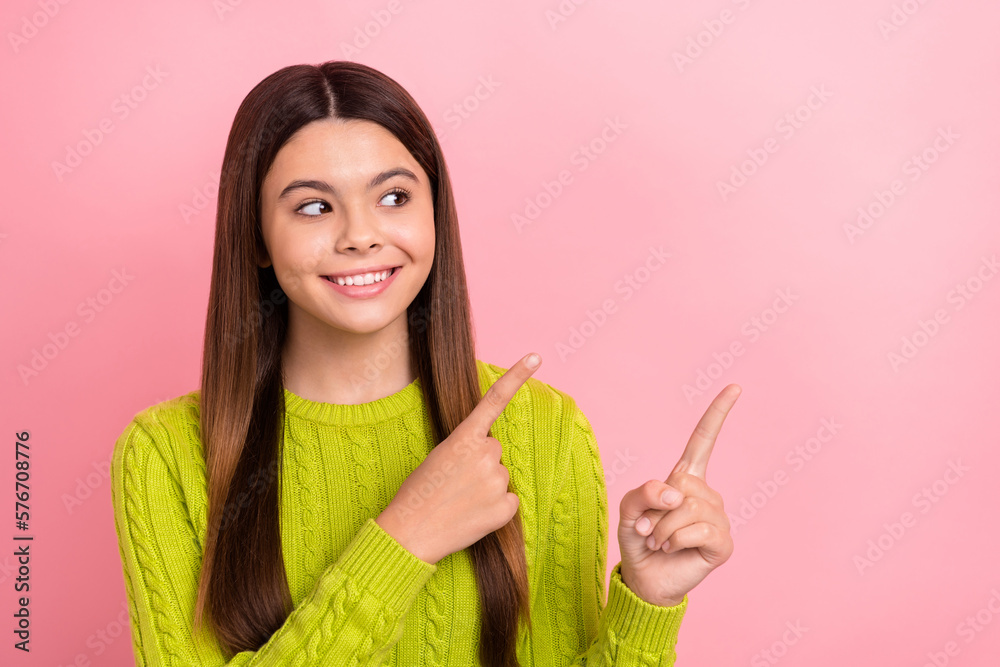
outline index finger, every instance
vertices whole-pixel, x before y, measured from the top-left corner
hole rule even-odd
[[[479,402],[463,423],[471,426],[477,433],[483,437],[487,436],[490,428],[519,389],[531,376],[540,365],[541,359],[539,355],[532,353],[521,359],[492,384]],[[533,368],[527,364],[532,358],[537,362]]]
[[[706,475],[708,462],[712,452],[717,436],[728,413],[743,390],[737,384],[730,384],[721,391],[712,402],[696,426],[689,440],[683,453],[670,475],[681,472],[694,475],[704,480]]]

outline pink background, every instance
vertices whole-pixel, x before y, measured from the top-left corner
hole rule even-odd
[[[1000,646],[998,390],[1000,302],[998,206],[999,6],[994,2],[843,1],[585,2],[296,2],[59,3],[15,0],[4,2],[4,208],[0,237],[4,292],[2,428],[8,447],[0,483],[9,513],[14,489],[13,433],[31,431],[32,653],[12,650],[14,530],[10,513],[0,564],[3,664],[132,664],[131,643],[119,622],[126,600],[105,471],[114,441],[137,410],[197,388],[213,239],[215,184],[229,127],[239,102],[260,79],[286,65],[348,57],[385,71],[410,91],[441,133],[457,196],[481,358],[507,368],[530,350],[544,356],[536,377],[575,396],[594,426],[606,468],[612,531],[607,565],[619,560],[615,530],[621,496],[647,479],[666,477],[710,399],[730,381],[744,388],[715,449],[707,481],[723,494],[734,525],[735,555],[693,591],[678,646],[681,665],[926,665],[995,665]],[[82,155],[68,173],[56,173],[71,149]],[[651,246],[670,256],[647,272]],[[36,353],[46,356],[40,371],[22,378]],[[874,216],[856,230],[859,206]],[[630,293],[621,287],[628,275],[642,287]],[[685,395],[703,373],[701,394]]]

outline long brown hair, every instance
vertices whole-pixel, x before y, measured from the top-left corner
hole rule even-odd
[[[407,148],[429,177],[434,202],[435,256],[428,278],[407,310],[411,363],[422,388],[437,445],[467,417],[481,398],[466,281],[455,203],[442,151],[430,123],[411,96],[396,81],[373,69],[353,62],[332,61],[316,65],[293,65],[269,75],[250,91],[239,107],[228,138],[219,186],[216,234],[205,336],[200,401],[201,432],[207,469],[208,523],[194,622],[200,628],[204,612],[221,646],[231,654],[260,648],[284,622],[293,609],[278,530],[284,414],[281,350],[287,327],[288,305],[271,266],[259,268],[257,252],[264,248],[260,222],[260,192],[265,177],[279,149],[304,124],[326,118],[370,120],[387,129]],[[527,570],[520,513],[506,525],[470,546],[482,608],[480,662],[490,667],[517,667],[516,642],[520,619],[530,625]]]

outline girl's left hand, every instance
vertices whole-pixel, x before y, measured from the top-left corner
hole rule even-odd
[[[738,385],[730,384],[717,395],[695,428],[680,459],[665,482],[650,480],[625,494],[621,502],[618,534],[621,556],[621,574],[623,582],[644,601],[661,606],[675,606],[682,602],[684,596],[732,554],[734,546],[730,533],[730,522],[724,510],[722,497],[705,482],[708,460],[725,418],[742,390]],[[666,493],[669,501],[661,498]],[[669,497],[672,490],[676,497]]]

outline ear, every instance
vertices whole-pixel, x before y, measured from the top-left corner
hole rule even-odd
[[[262,246],[259,242],[257,245],[257,263],[260,268],[265,268],[271,265],[271,261],[268,254],[266,247],[262,247]]]

